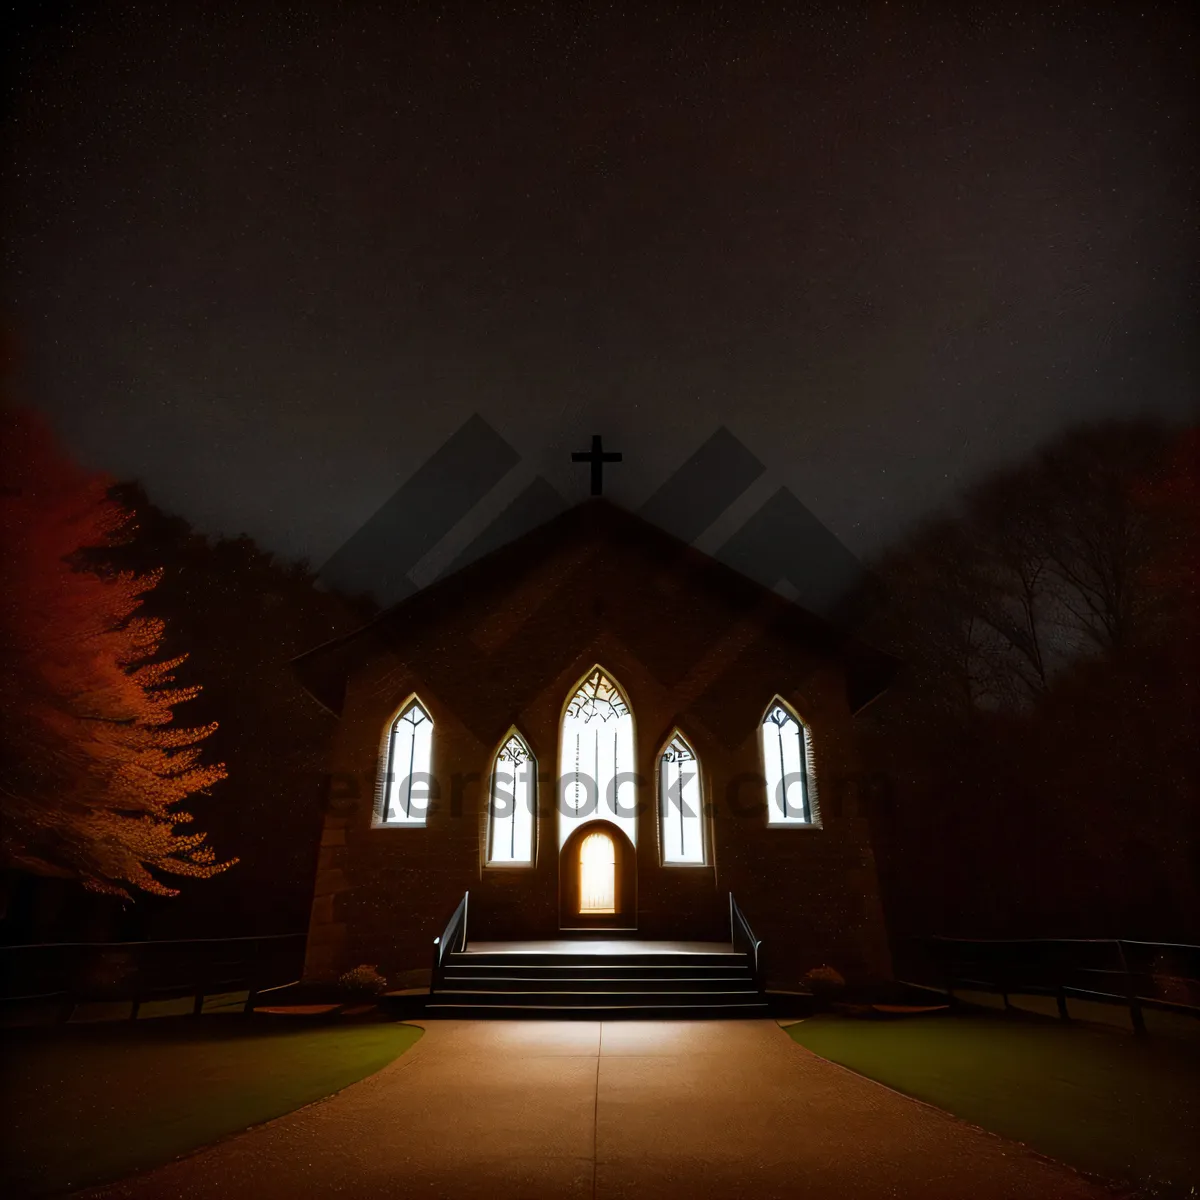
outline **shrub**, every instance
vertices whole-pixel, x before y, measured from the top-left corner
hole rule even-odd
[[[361,964],[340,976],[338,982],[339,989],[348,996],[355,998],[377,997],[387,990],[387,979],[378,973],[376,965]]]
[[[822,965],[813,968],[806,972],[801,981],[818,999],[827,1001],[835,999],[841,995],[845,989],[845,979],[836,969],[828,965]]]

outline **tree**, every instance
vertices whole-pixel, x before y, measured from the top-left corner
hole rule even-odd
[[[980,483],[966,494],[954,512],[938,516],[883,559],[875,572],[883,584],[874,609],[875,634],[912,662],[919,662],[931,694],[971,709],[1020,709],[1044,694],[1057,674],[1085,656],[1112,654],[1152,637],[1162,614],[1163,590],[1152,568],[1164,521],[1141,495],[1163,471],[1171,449],[1168,432],[1150,423],[1126,422],[1070,430],[1031,459]]]
[[[1141,483],[1135,491],[1135,498],[1155,533],[1151,546],[1147,575],[1166,601],[1161,611],[1166,619],[1158,630],[1176,636],[1182,629],[1191,656],[1200,651],[1200,550],[1200,428],[1191,428],[1182,432],[1176,440],[1163,470]]]
[[[875,821],[876,846],[894,928],[975,936],[1063,935],[1194,939],[1200,836],[1196,799],[1200,760],[1196,738],[1197,579],[1200,575],[1196,431],[1176,433],[1139,421],[1069,430],[1031,458],[985,480],[879,562],[865,635],[905,660],[905,673],[862,720],[866,759],[893,779],[892,803]]]
[[[1076,429],[1056,441],[1039,457],[1030,473],[1029,492],[1038,507],[1040,547],[1056,585],[1054,593],[1065,623],[1077,632],[1079,651],[1119,652],[1150,636],[1161,612],[1163,594],[1149,570],[1161,524],[1139,497],[1162,474],[1172,453],[1172,438],[1166,429],[1150,422],[1116,422]]]
[[[128,898],[131,888],[163,896],[178,894],[159,875],[210,878],[237,860],[219,862],[203,833],[181,831],[193,818],[178,806],[189,797],[204,793],[226,775],[222,764],[203,764],[200,743],[214,731],[215,723],[189,728],[173,725],[173,710],[200,689],[171,687],[181,656],[156,662],[164,622],[138,614],[144,596],[155,587],[159,575],[106,569],[88,556],[119,541],[131,514],[107,495],[107,480],[80,468],[61,451],[43,422],[28,411],[0,408],[0,717],[0,862],[19,871],[79,879],[90,890]]]
[[[166,621],[163,649],[170,655],[189,654],[178,674],[184,684],[204,682],[203,692],[189,707],[199,721],[221,721],[208,746],[213,755],[229,765],[230,778],[221,785],[221,802],[206,819],[209,832],[223,850],[238,857],[240,868],[167,904],[145,904],[122,918],[122,929],[130,936],[178,937],[303,931],[309,918],[326,791],[327,749],[337,721],[303,689],[290,661],[298,655],[358,627],[375,612],[371,605],[320,589],[306,564],[280,559],[245,537],[215,537],[197,532],[186,519],[160,510],[137,483],[119,484],[111,494],[137,517],[125,538],[102,555],[106,566],[121,571],[161,570],[160,583],[146,596],[143,612]]]

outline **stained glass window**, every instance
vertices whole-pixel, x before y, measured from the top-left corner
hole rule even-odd
[[[762,748],[767,792],[768,822],[772,824],[815,825],[815,782],[812,772],[811,732],[778,699],[767,712],[762,725]]]
[[[432,720],[419,701],[413,699],[393,722],[389,738],[385,780],[386,796],[384,824],[425,825],[431,784]]]
[[[533,861],[536,808],[536,781],[537,763],[523,738],[514,731],[495,756],[490,779],[488,863],[493,865],[528,864]]]
[[[559,844],[560,848],[576,827],[599,818],[615,823],[636,846],[637,812],[633,718],[626,698],[617,683],[599,665],[590,672],[570,700],[564,713],[561,744],[559,799]]]
[[[680,734],[676,733],[662,753],[659,763],[659,784],[660,814],[663,862],[683,864],[704,862],[703,820],[699,762],[693,749]]]

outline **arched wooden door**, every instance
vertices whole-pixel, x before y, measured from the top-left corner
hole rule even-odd
[[[580,827],[565,842],[560,853],[560,927],[564,929],[609,928],[632,928],[636,926],[636,861],[634,848],[622,831],[609,821],[597,820]]]
[[[586,835],[580,843],[579,858],[579,914],[585,916],[613,915],[616,911],[616,866],[615,847],[612,836],[603,830],[597,830]]]

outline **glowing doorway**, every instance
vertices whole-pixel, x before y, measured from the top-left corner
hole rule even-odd
[[[616,909],[615,847],[611,835],[597,831],[583,838],[580,849],[580,915],[614,914]]]

